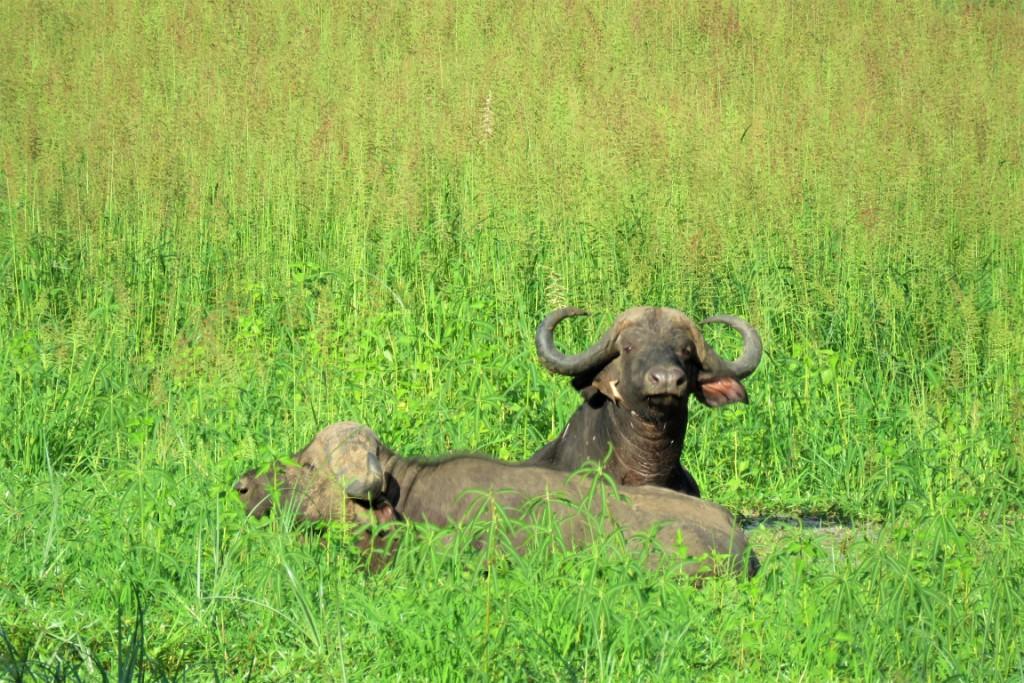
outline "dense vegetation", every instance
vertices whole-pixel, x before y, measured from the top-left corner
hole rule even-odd
[[[0,12],[0,414],[0,678],[130,677],[136,664],[165,677],[458,680],[491,678],[581,680],[777,679],[1002,680],[1024,676],[1022,516],[1024,357],[1024,15],[1016,3],[941,2],[851,2],[376,3],[0,2]],[[543,373],[533,354],[532,331],[546,310],[571,303],[599,314],[558,331],[568,348],[582,348],[627,305],[672,305],[698,319],[721,311],[745,316],[762,330],[767,358],[748,382],[749,406],[693,410],[685,460],[708,496],[744,514],[825,514],[852,521],[855,530],[835,538],[793,529],[754,532],[765,570],[754,580],[693,583],[602,547],[574,554],[539,548],[522,559],[407,542],[392,568],[367,576],[343,529],[330,528],[322,544],[279,521],[247,521],[229,488],[238,472],[294,451],[330,420],[365,421],[403,454],[475,450],[521,460],[557,433],[579,401],[566,380]],[[710,336],[727,356],[740,345],[726,330]]]

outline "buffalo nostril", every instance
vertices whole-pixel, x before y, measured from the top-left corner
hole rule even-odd
[[[683,385],[686,379],[685,373],[681,368],[669,367],[660,367],[649,371],[646,376],[645,382],[647,390],[651,393],[673,392]]]
[[[248,489],[246,485],[239,483],[234,484],[234,488],[239,494],[243,495],[247,493]]]

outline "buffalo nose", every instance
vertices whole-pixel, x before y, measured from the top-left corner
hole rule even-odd
[[[248,490],[246,485],[241,481],[239,481],[234,484],[234,488],[239,494],[244,495]]]
[[[662,366],[650,369],[645,376],[645,390],[648,395],[669,394],[680,395],[686,378],[682,368],[671,366]]]

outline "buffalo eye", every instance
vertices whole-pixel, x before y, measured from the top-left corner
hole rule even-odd
[[[632,345],[627,344],[622,348],[623,353],[628,353],[632,352],[633,348]]]

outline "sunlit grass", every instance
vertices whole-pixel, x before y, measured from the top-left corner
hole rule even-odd
[[[432,2],[319,7],[273,3],[230,9],[194,3],[13,3],[0,6],[0,240],[0,562],[0,671],[15,679],[20,661],[42,678],[116,676],[146,661],[152,675],[278,680],[296,673],[312,678],[640,680],[689,678],[1002,680],[1022,676],[1020,526],[1024,407],[1020,313],[1024,308],[1024,17],[1015,5],[964,3],[614,3],[494,7]],[[799,531],[754,533],[765,570],[754,582],[690,582],[605,553],[531,553],[479,572],[479,555],[442,552],[429,538],[404,546],[390,569],[369,577],[343,530],[330,529],[324,544],[282,523],[246,520],[229,490],[240,471],[292,452],[329,421],[365,421],[403,454],[479,451],[519,461],[557,433],[579,401],[565,380],[545,373],[534,359],[532,332],[546,310],[568,303],[597,314],[559,329],[560,344],[581,349],[626,306],[664,303],[699,319],[718,312],[744,315],[763,332],[767,357],[747,383],[750,405],[718,410],[693,407],[684,459],[708,496],[743,514],[832,514],[866,530],[837,542]],[[726,356],[740,345],[727,330],[707,330]],[[139,607],[144,608],[144,653],[131,653]]]

